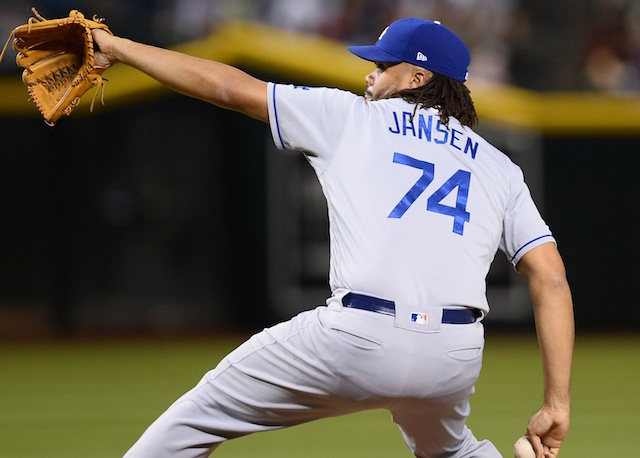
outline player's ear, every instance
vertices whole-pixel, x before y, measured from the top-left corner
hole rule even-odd
[[[433,74],[432,72],[428,70],[414,65],[413,69],[413,73],[411,81],[411,88],[417,88],[422,86],[428,82],[432,78]]]

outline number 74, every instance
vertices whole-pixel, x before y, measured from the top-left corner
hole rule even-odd
[[[454,217],[453,232],[463,236],[464,223],[470,221],[470,213],[466,211],[471,174],[467,171],[458,170],[439,188],[428,197],[426,210]],[[392,162],[423,170],[423,174],[390,213],[388,218],[401,218],[409,208],[434,180],[435,164],[424,161],[396,152]],[[455,206],[444,205],[440,202],[456,188],[458,188]]]

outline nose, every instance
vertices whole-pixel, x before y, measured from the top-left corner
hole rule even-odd
[[[368,86],[372,86],[375,79],[375,71],[372,71],[372,72],[367,75],[366,74],[365,81],[367,85]]]

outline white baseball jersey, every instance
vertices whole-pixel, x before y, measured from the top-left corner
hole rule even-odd
[[[501,457],[499,451],[488,440],[478,441],[466,425],[470,398],[482,366],[484,330],[481,320],[457,324],[440,321],[443,307],[468,306],[488,311],[485,295],[485,277],[498,247],[502,247],[514,264],[531,248],[554,239],[534,206],[520,170],[508,158],[453,119],[445,129],[435,110],[419,110],[412,118],[413,106],[399,99],[370,102],[348,92],[269,84],[269,121],[278,148],[302,150],[316,171],[328,201],[331,245],[330,282],[333,294],[328,303],[258,332],[228,355],[193,388],[174,403],[145,432],[125,456],[133,458],[159,457],[194,458],[206,457],[224,441],[249,434],[297,425],[313,420],[372,409],[387,409],[414,456]],[[395,301],[394,316],[341,306],[341,297],[350,291]],[[414,322],[408,315],[424,317]]]
[[[268,86],[269,118],[273,138],[278,149],[302,150],[315,170],[328,203],[331,256],[329,280],[333,296],[327,303],[337,303],[346,292],[353,291],[411,305],[414,310],[424,307],[464,306],[489,311],[486,296],[486,277],[497,250],[502,249],[515,267],[524,254],[537,246],[554,240],[532,199],[521,170],[509,158],[471,130],[452,118],[447,129],[434,108],[414,111],[415,105],[398,98],[369,102],[362,97],[342,90],[272,84]]]

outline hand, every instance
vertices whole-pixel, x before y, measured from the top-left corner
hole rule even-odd
[[[117,62],[117,60],[114,55],[114,42],[117,38],[105,31],[100,29],[94,29],[92,32],[95,48],[94,60],[97,67],[104,68],[108,68]]]
[[[569,429],[569,408],[552,408],[545,405],[535,414],[531,418],[527,428],[527,436],[529,437],[538,458],[554,458],[558,456],[560,447]]]

